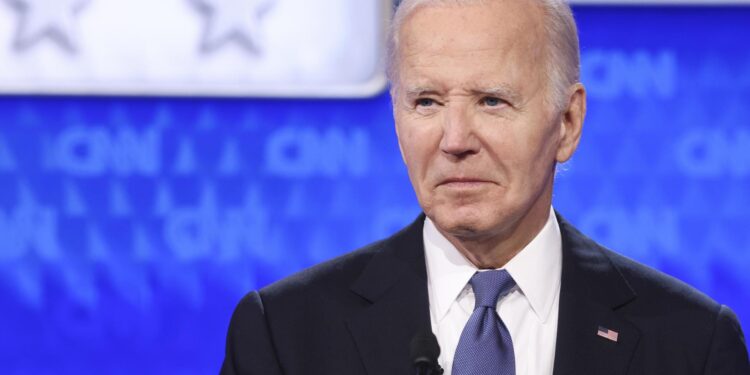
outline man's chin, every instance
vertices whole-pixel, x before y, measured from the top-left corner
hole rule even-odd
[[[444,209],[439,209],[428,215],[435,225],[444,235],[448,235],[456,237],[471,237],[480,236],[492,227],[488,221],[489,216],[475,209],[449,208]]]

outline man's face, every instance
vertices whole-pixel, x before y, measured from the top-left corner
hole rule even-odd
[[[543,28],[543,15],[541,9],[527,1],[510,0],[471,5],[444,5],[423,7],[413,12],[401,27],[396,81],[394,85],[394,114],[399,141],[411,180],[422,208],[441,230],[460,237],[508,236],[530,212],[540,212],[547,218],[556,161],[568,160],[573,150],[562,140],[565,136],[564,116],[557,112],[546,96],[548,91],[544,49],[547,43]]]

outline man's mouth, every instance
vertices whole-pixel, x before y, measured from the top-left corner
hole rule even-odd
[[[467,188],[480,186],[486,184],[491,183],[491,181],[485,179],[470,177],[452,177],[442,180],[437,186],[453,187],[458,188]]]

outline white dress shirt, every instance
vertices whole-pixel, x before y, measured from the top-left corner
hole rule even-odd
[[[551,208],[550,215],[544,227],[531,242],[504,266],[517,284],[512,291],[498,302],[497,311],[510,333],[513,343],[517,375],[551,375],[553,370],[557,329],[562,263],[562,245],[559,225]],[[432,329],[442,350],[438,361],[445,371],[445,375],[451,375],[454,355],[463,329],[474,309],[474,295],[469,280],[478,269],[455,248],[437,229],[432,221],[427,217],[423,231],[428,282],[428,292]]]

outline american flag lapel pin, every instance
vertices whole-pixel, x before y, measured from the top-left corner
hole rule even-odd
[[[597,335],[604,338],[614,342],[618,342],[618,336],[619,336],[618,332],[601,326],[599,326],[597,331]]]

